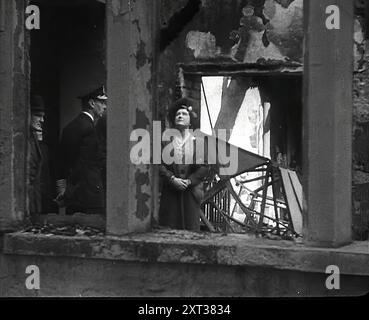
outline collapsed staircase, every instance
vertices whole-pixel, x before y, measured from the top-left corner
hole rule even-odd
[[[223,144],[229,149],[236,148],[238,165],[236,172],[227,171],[227,167],[220,164],[225,163],[218,152],[213,155],[208,155],[209,160],[217,165],[211,166],[212,170],[207,181],[207,189],[202,204],[201,220],[208,230],[215,232],[243,232],[281,236],[283,238],[299,237],[302,233],[302,223],[303,195],[301,183],[295,171],[280,167],[269,159],[245,150],[240,149],[227,142],[218,139],[212,136],[208,136],[209,141],[214,138],[217,144]],[[255,189],[250,189],[249,185],[258,181],[259,186]],[[236,206],[241,214],[242,219],[235,217]],[[250,179],[239,178],[251,173],[255,176]],[[242,194],[248,197],[247,203],[243,199]],[[237,188],[231,184],[236,181]],[[220,174],[220,168],[222,168],[222,174]],[[233,209],[230,208],[233,201]]]

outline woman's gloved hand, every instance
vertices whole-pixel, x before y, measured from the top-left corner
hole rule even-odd
[[[177,178],[174,176],[171,177],[171,182],[176,189],[182,191],[186,190],[191,183],[192,182],[188,179],[185,179]]]

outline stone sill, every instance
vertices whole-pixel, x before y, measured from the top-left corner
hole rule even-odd
[[[94,259],[121,260],[121,261],[159,263],[182,263],[235,266],[262,267],[308,272],[325,273],[327,265],[338,265],[341,274],[365,276],[369,276],[369,242],[356,242],[340,248],[320,248],[310,247],[290,241],[269,240],[242,234],[222,234],[200,233],[172,230],[160,230],[154,232],[128,235],[119,237],[111,236],[90,238],[85,236],[77,236],[73,237],[52,235],[37,235],[30,233],[11,233],[3,235],[3,253],[11,255],[26,255],[72,257]]]

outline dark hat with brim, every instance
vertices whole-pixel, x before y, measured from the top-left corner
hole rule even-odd
[[[41,96],[39,95],[31,95],[30,103],[31,107],[31,112],[34,113],[41,112],[45,112],[45,109],[43,100]]]
[[[102,100],[107,100],[108,98],[106,94],[104,86],[102,86],[85,95],[77,97],[80,99],[83,100],[95,99]]]
[[[174,125],[174,121],[176,114],[179,109],[185,109],[189,112],[192,124],[193,120],[197,118],[197,114],[196,113],[193,109],[194,101],[188,98],[184,97],[179,99],[175,101],[168,111],[168,119],[171,125]]]

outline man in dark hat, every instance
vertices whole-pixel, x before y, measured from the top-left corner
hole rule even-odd
[[[71,214],[78,212],[93,214],[104,214],[105,200],[102,179],[102,165],[99,145],[95,126],[97,122],[106,111],[106,107],[107,97],[103,86],[99,88],[80,98],[82,102],[82,112],[64,128],[60,144],[58,162],[57,196],[56,200],[60,206],[67,206],[67,214]]]
[[[29,179],[28,183],[29,205],[29,210],[31,214],[36,213],[41,213],[42,209],[41,177],[42,166],[43,162],[43,157],[42,152],[40,146],[40,142],[43,138],[43,127],[45,112],[43,100],[41,96],[37,95],[32,95],[30,103],[31,105],[31,118],[29,146],[30,153],[29,160]]]

